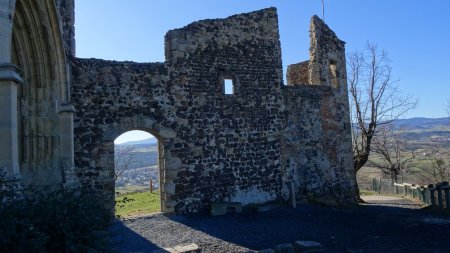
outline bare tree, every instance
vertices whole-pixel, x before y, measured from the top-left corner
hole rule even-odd
[[[116,182],[120,176],[127,170],[133,167],[137,162],[136,157],[133,146],[125,146],[123,147],[119,146],[115,148],[115,154],[114,161],[115,167],[114,178]]]
[[[413,152],[408,145],[407,140],[403,138],[399,132],[395,132],[389,124],[380,128],[372,143],[372,153],[379,156],[371,157],[368,163],[372,167],[378,168],[386,174],[390,175],[396,183],[400,174],[401,176],[410,166],[415,157]]]
[[[450,167],[445,161],[444,157],[448,157],[449,153],[441,148],[437,148],[433,150],[430,158],[428,158],[427,163],[421,168],[419,176],[424,179],[428,183],[432,183],[434,184],[450,180]]]
[[[387,53],[383,50],[379,50],[375,44],[368,43],[366,52],[362,53],[356,52],[350,55],[348,63],[349,71],[348,76],[349,90],[351,99],[353,132],[353,157],[355,174],[368,162],[371,149],[372,141],[377,132],[379,126],[389,124],[394,120],[404,115],[416,106],[417,100],[407,96],[402,95],[398,90],[398,82],[392,79],[392,70]]]

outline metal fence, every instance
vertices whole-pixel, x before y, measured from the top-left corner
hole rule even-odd
[[[390,179],[373,178],[371,190],[380,194],[386,194],[399,195],[416,199],[423,203],[428,205],[437,207],[450,209],[450,186],[448,182],[442,182],[435,185],[431,184],[426,186],[422,185],[418,185],[406,183],[397,183]]]

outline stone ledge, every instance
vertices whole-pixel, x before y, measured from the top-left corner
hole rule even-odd
[[[62,103],[59,106],[59,111],[57,112],[62,113],[74,113],[76,112],[75,108],[72,104]]]
[[[21,75],[22,74],[22,70],[18,67],[15,65],[7,63],[1,63],[0,66],[0,81],[4,81],[2,80],[9,81],[13,81],[19,84],[23,84],[23,79]]]

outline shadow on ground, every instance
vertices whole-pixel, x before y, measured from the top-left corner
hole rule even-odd
[[[161,248],[154,244],[144,237],[143,237],[129,228],[125,226],[123,222],[117,219],[113,224],[110,229],[111,234],[115,237],[112,238],[114,249],[120,252],[132,252],[149,253],[153,251]]]
[[[296,240],[310,240],[319,242],[324,246],[325,252],[450,252],[450,222],[426,222],[431,220],[450,221],[449,217],[442,217],[420,209],[402,208],[408,206],[408,202],[395,206],[389,206],[373,203],[349,209],[338,209],[307,205],[301,205],[295,209],[289,208],[282,208],[260,213],[252,213],[232,214],[214,217],[208,216],[196,216],[192,217],[178,216],[166,216],[162,215],[126,221],[121,225],[128,229],[133,228],[135,236],[123,237],[133,241],[126,241],[129,251],[122,252],[142,251],[147,248],[156,249],[156,245],[171,246],[178,244],[191,242],[196,243],[206,252],[242,252],[241,248],[226,248],[226,243],[248,249],[257,250],[272,247],[277,244],[292,242]]]

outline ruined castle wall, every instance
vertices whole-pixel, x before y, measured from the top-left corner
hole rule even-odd
[[[55,6],[57,10],[58,14],[59,22],[62,32],[62,38],[66,55],[68,58],[74,56],[75,56],[75,49],[76,51],[75,44],[75,0],[55,0]]]
[[[190,129],[198,129],[198,135],[194,132],[178,132],[179,136],[187,141],[188,146],[175,151],[191,165],[195,166],[193,171],[199,175],[196,180],[188,181],[184,178],[180,178],[180,183],[186,186],[186,192],[182,192],[180,197],[187,197],[191,190],[203,193],[195,194],[199,201],[206,203],[210,201],[237,201],[244,204],[265,202],[281,198],[282,178],[280,163],[280,144],[278,140],[284,125],[284,104],[281,91],[282,77],[281,52],[279,39],[276,9],[267,9],[251,13],[233,16],[227,19],[196,22],[181,29],[169,31],[166,36],[166,57],[174,83],[186,88],[188,94],[187,101],[201,99],[201,105],[186,110],[195,112],[195,119]],[[223,89],[223,78],[232,78],[235,85],[235,95],[225,95]],[[200,151],[192,161],[192,149]],[[189,117],[189,114],[180,114],[181,118]]]
[[[296,185],[297,195],[312,201],[330,205],[345,205],[355,203],[356,189],[356,182],[352,173],[351,138],[347,114],[348,107],[342,101],[340,91],[327,86],[296,85],[298,86],[286,86],[285,94],[288,112],[286,131],[283,137],[283,164],[290,178]]]
[[[346,90],[346,70],[345,47],[345,42],[341,41],[336,35],[321,19],[316,16],[313,16],[310,24],[310,65],[309,67],[310,71],[309,84],[329,86],[336,88],[341,88]]]
[[[184,28],[171,31],[166,35],[166,65],[107,62],[99,60],[75,60],[73,68],[74,82],[72,100],[77,110],[75,120],[75,154],[80,176],[88,183],[111,190],[114,185],[111,179],[112,168],[113,140],[124,131],[136,129],[146,130],[158,137],[162,144],[161,155],[163,212],[196,212],[207,208],[211,202],[224,201],[237,201],[243,204],[267,202],[285,197],[282,180],[280,135],[284,132],[285,108],[281,87],[282,79],[281,57],[276,12],[273,8],[261,11],[239,15],[222,20],[209,20],[196,22]],[[234,80],[236,94],[230,95],[224,94],[223,82],[226,77]]]
[[[285,94],[288,113],[286,132],[283,139],[283,154],[286,170],[297,186],[298,194],[308,199],[327,204],[347,204],[356,202],[356,180],[353,170],[351,130],[347,89],[345,53],[344,44],[328,26],[316,16],[311,18],[310,34],[311,44],[309,61],[291,65],[288,69],[288,85],[285,90]]]
[[[78,177],[83,178],[83,183],[107,190],[114,190],[113,174],[114,162],[114,140],[123,133],[130,130],[140,129],[152,133],[156,131],[160,132],[163,126],[169,127],[174,122],[166,120],[169,114],[173,114],[173,110],[168,105],[170,101],[164,84],[167,78],[167,71],[163,64],[137,64],[129,62],[116,62],[93,59],[76,59],[73,63],[72,69],[74,80],[72,91],[72,101],[76,109],[74,120],[75,150],[75,164],[78,169]],[[174,100],[174,95],[170,99]]]

